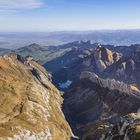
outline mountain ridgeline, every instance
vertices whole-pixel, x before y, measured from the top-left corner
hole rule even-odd
[[[76,41],[74,42],[57,46],[41,46],[37,44],[33,44],[15,50],[1,49],[0,51],[2,55],[0,58],[0,95],[1,99],[0,104],[0,139],[5,140],[15,140],[19,139],[28,140],[69,140],[73,139],[86,140],[140,140],[140,58],[140,45],[122,46],[102,45],[102,44],[80,41]],[[63,96],[58,90],[64,91]]]
[[[132,113],[136,113],[139,111],[140,103],[140,92],[136,90],[136,91],[133,90],[130,85],[125,84],[125,83],[113,80],[108,79],[104,80],[105,79],[99,78],[96,74],[89,72],[83,72],[80,77],[73,89],[68,92],[69,93],[64,94],[64,104],[63,108],[68,120],[70,121],[71,127],[75,130],[75,134],[77,134],[81,140],[96,140],[100,139],[108,132],[109,132],[112,127],[112,126],[116,125],[120,122],[122,117],[128,114]],[[120,138],[119,140],[125,140],[125,134],[121,134]],[[116,139],[114,134],[114,140],[117,140],[117,136]],[[140,120],[136,123],[139,124]],[[109,140],[111,140],[111,136]]]
[[[73,47],[70,51],[59,57],[43,65],[52,73],[53,77],[53,81],[58,88],[60,88],[61,83],[65,84],[68,80],[72,82],[72,83],[76,81],[79,77],[82,71],[88,71],[96,73],[98,75],[103,78],[109,78],[119,80],[138,87],[140,86],[139,74],[140,62],[140,57],[139,59],[140,51],[140,46],[138,45],[125,46],[120,46],[116,47],[109,45],[101,45],[95,44],[88,48],[78,47]]]
[[[61,109],[61,105],[63,101],[61,97],[59,92],[51,82],[50,80],[50,76],[43,67],[38,64],[34,61],[29,58],[25,59],[18,55],[7,56],[5,55],[0,58],[0,99],[1,97],[0,104],[0,139],[3,140],[48,140],[52,139],[56,140],[69,140],[73,135],[71,129],[66,121]]]

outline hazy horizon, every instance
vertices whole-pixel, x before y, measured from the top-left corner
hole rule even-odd
[[[68,33],[66,32],[70,33],[68,32],[75,33],[81,33],[79,32],[86,33],[101,32],[113,32],[128,31],[133,31],[131,32],[136,31],[140,31],[140,28],[133,28],[127,29],[129,28],[124,29],[126,28],[121,28],[111,29],[105,28],[107,29],[97,29],[91,30],[93,29],[85,30],[58,30],[44,31],[0,31],[0,35],[1,34],[5,33],[3,34],[12,33],[10,34],[18,33],[24,34],[25,33],[42,33],[40,34],[49,33]]]
[[[140,40],[139,35],[140,37],[140,30],[138,29],[134,29],[136,30],[106,30],[78,31],[65,31],[47,32],[6,32],[0,33],[0,48],[10,48],[10,49],[23,47],[31,44],[36,43],[42,46],[51,46],[56,45],[54,46],[60,45],[71,42],[76,41],[85,41],[90,40],[94,43],[108,44],[117,46],[118,45],[123,45],[140,44]]]

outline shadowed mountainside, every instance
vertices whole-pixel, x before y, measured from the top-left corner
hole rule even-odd
[[[126,84],[122,82],[117,81],[108,79],[104,80],[104,79],[98,77],[96,74],[88,72],[83,72],[79,81],[75,84],[74,88],[64,95],[64,106],[63,108],[68,120],[76,134],[80,137],[81,140],[93,140],[100,139],[102,135],[107,133],[106,132],[109,130],[110,126],[114,125],[121,121],[121,117],[130,113],[135,113],[139,110],[140,104],[140,91],[138,90],[134,90],[131,86]],[[122,140],[124,139],[119,139]]]

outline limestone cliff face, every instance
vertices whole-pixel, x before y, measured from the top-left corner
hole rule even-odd
[[[138,112],[140,105],[140,95],[139,90],[133,90],[131,86],[119,81],[107,79],[105,80],[101,78],[99,78],[96,74],[89,72],[83,72],[79,81],[72,90],[68,93],[64,95],[65,100],[64,101],[64,110],[66,110],[66,114],[67,118],[71,123],[72,127],[74,128],[76,133],[79,134],[80,139],[83,140],[97,140],[101,138],[101,135],[106,133],[110,127],[110,125],[114,125],[120,122],[122,116],[126,115],[130,113],[134,113]]]
[[[14,55],[9,57],[5,56],[0,57],[0,140],[40,140],[69,140],[72,135],[71,130],[61,110],[61,105],[63,101],[58,90],[54,86],[50,81],[50,77],[48,73],[43,68],[30,58],[24,59],[17,55],[17,56]]]

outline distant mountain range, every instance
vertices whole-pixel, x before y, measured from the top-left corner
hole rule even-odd
[[[140,61],[139,60],[140,50],[139,52],[140,45],[136,44],[137,45],[125,46],[120,46],[116,47],[109,45],[104,45],[92,44],[89,48],[77,47],[78,48],[74,47],[70,51],[59,57],[50,61],[43,65],[51,72],[52,72],[54,82],[58,88],[60,84],[63,83],[67,82],[67,80],[74,81],[78,79],[82,71],[88,71],[93,72],[104,78],[113,78],[131,84],[137,85],[138,87],[140,86],[139,75],[139,71],[140,65],[139,67]]]
[[[96,43],[92,43],[92,41],[76,41],[74,42],[68,43],[63,45],[53,46],[42,46],[38,44],[31,44],[27,46],[12,50],[8,49],[4,49],[2,48],[0,49],[0,53],[1,55],[6,54],[19,54],[24,57],[29,56],[33,57],[33,59],[37,61],[45,67],[48,71],[52,73],[54,82],[57,86],[63,83],[67,82],[67,80],[74,81],[77,79],[82,71],[87,70],[93,72],[94,72],[102,77],[107,78],[114,78],[119,80],[123,80],[124,82],[133,83],[137,83],[137,81],[139,86],[139,74],[137,74],[139,70],[139,51],[140,45],[138,44],[133,45],[129,46],[122,46],[104,45]],[[130,80],[130,76],[131,74],[131,78]],[[128,77],[126,76],[129,75]]]
[[[27,46],[29,44],[36,43],[41,45],[42,46],[51,46],[64,44],[75,41],[81,41],[81,40],[85,41],[90,40],[94,43],[109,44],[117,46],[119,45],[123,45],[140,44],[140,30],[97,30],[95,31],[64,31],[56,32],[38,33],[0,33],[0,48],[6,48],[13,49],[18,48],[23,46]]]

